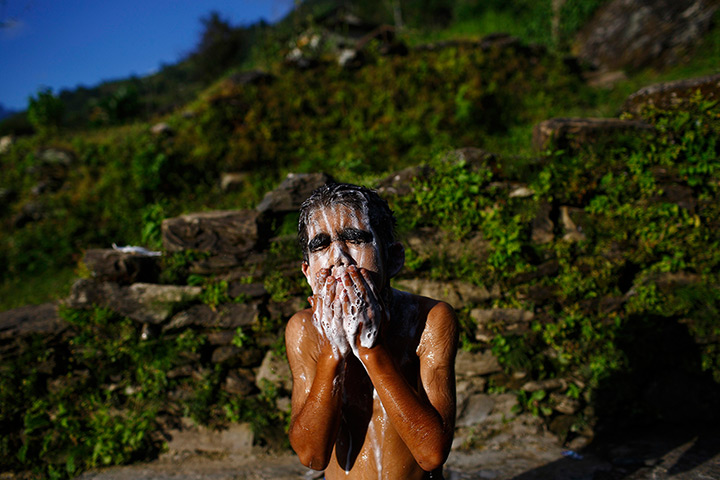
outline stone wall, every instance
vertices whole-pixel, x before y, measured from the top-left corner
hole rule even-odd
[[[290,286],[285,295],[275,295],[262,280],[270,275],[301,279],[299,260],[277,264],[270,252],[270,245],[295,241],[291,238],[271,238],[271,226],[289,213],[297,211],[301,203],[316,187],[333,180],[328,174],[291,174],[274,190],[268,193],[255,210],[192,213],[165,220],[162,225],[164,256],[138,249],[91,249],[84,252],[83,262],[89,274],[76,281],[64,305],[82,310],[103,306],[137,322],[144,336],[171,336],[190,327],[208,337],[201,353],[190,355],[168,375],[177,377],[198,375],[220,363],[226,368],[221,388],[233,396],[255,396],[270,384],[279,392],[277,408],[288,411],[291,380],[286,360],[270,347],[282,340],[282,329],[261,332],[248,347],[233,341],[239,329],[247,332],[264,320],[272,319],[282,326],[293,313],[307,306],[306,292]],[[531,310],[493,306],[507,294],[503,285],[478,286],[461,281],[441,282],[404,274],[395,279],[395,287],[446,301],[458,309],[469,313],[476,325],[474,335],[480,348],[472,352],[459,351],[456,364],[458,403],[456,448],[475,442],[499,442],[533,433],[543,435],[549,431],[564,440],[573,417],[589,405],[561,394],[574,379],[557,378],[539,381],[520,371],[508,375],[491,352],[491,342],[496,333],[519,334],[528,331],[533,320],[551,321],[544,307],[555,301],[556,292],[536,280],[556,275],[559,262],[550,258],[540,262],[532,273],[519,275],[512,279],[514,294],[535,307]],[[0,312],[0,358],[19,357],[24,339],[32,335],[43,335],[49,347],[72,336],[72,328],[58,316],[56,305],[49,304]],[[536,127],[536,144],[540,150],[559,143],[570,149],[598,138],[599,129],[611,136],[616,130],[648,132],[652,128],[637,121],[582,119],[552,119]],[[576,242],[584,239],[582,209],[570,205],[542,204],[530,226],[534,243],[542,244],[557,240]],[[628,113],[636,112],[639,104],[654,104],[691,95],[697,89],[718,87],[716,76],[675,84],[669,84],[646,89],[628,98]],[[418,254],[441,245],[447,255],[461,254],[469,248],[480,255],[488,247],[480,235],[456,245],[436,231],[416,231],[403,240]],[[185,274],[203,275],[223,283],[226,288],[218,302],[208,301],[203,286],[168,283],[168,256],[192,252],[186,259]],[[555,398],[551,424],[527,414],[517,415],[515,394],[495,394],[489,385],[529,393],[542,390]],[[419,165],[394,174],[379,182],[380,192],[389,195],[411,192],[414,177],[432,178],[432,168]],[[694,209],[693,193],[669,180],[664,201],[676,202],[681,208]],[[447,162],[460,157],[468,163],[479,162],[494,164],[496,157],[478,149],[461,149],[448,156]],[[528,185],[500,178],[506,196],[530,200],[533,194]],[[589,308],[610,312],[620,308],[627,298],[597,298]],[[182,431],[191,430],[204,439],[208,431],[178,423],[173,430],[184,446],[190,440]],[[594,435],[590,427],[577,433],[570,448],[579,448],[587,444]],[[667,278],[658,282],[693,282],[693,278]],[[52,354],[41,367],[52,373]],[[246,429],[241,429],[244,445],[249,443]],[[209,446],[223,444],[217,439],[206,442]]]

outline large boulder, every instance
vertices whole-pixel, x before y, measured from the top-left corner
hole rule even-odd
[[[113,282],[105,282],[92,279],[79,279],[72,287],[70,296],[65,301],[67,305],[73,308],[91,308],[95,306],[105,307],[139,322],[150,324],[160,324],[169,319],[178,308],[184,304],[198,301],[202,292],[202,287],[149,284],[145,283],[138,283],[128,286],[122,286]]]
[[[277,354],[273,350],[269,350],[266,354],[258,371],[256,377],[256,383],[259,389],[264,390],[270,385],[287,392],[292,392],[292,375],[287,360],[284,356]]]
[[[275,189],[267,193],[261,202],[255,209],[259,212],[268,212],[285,213],[298,211],[301,205],[312,193],[316,189],[325,184],[334,182],[334,180],[330,175],[323,173],[313,173],[305,174],[289,173],[283,182]]]
[[[84,252],[83,262],[90,271],[93,278],[124,284],[143,282],[151,283],[156,281],[159,273],[159,269],[157,261],[157,256],[114,249],[90,249]]]
[[[622,69],[638,69],[646,67],[662,67],[678,63],[683,57],[702,37],[709,29],[713,15],[720,5],[717,0],[695,0],[685,1],[663,0],[614,0],[601,7],[594,17],[579,33],[576,40],[576,46],[580,59],[603,71]]]
[[[533,147],[540,152],[553,146],[558,149],[577,150],[588,144],[595,145],[614,139],[617,134],[630,133],[653,133],[653,127],[645,122],[612,118],[554,118],[538,123],[533,130]]]
[[[499,286],[494,286],[489,290],[483,286],[477,286],[468,282],[456,281],[440,281],[417,278],[410,278],[408,279],[397,279],[394,283],[396,287],[408,292],[433,298],[444,301],[455,308],[460,309],[469,304],[478,304],[500,296]]]
[[[259,317],[259,306],[257,302],[254,303],[233,303],[221,305],[214,309],[205,304],[197,304],[175,314],[164,328],[165,330],[176,329],[181,329],[193,326],[201,327],[211,329],[234,329],[239,327],[252,325],[258,321]]]
[[[260,241],[262,228],[259,219],[259,212],[252,210],[234,210],[232,211],[213,211],[188,214],[164,220],[162,224],[163,245],[166,250],[172,252],[177,252],[185,250],[195,250],[217,255],[226,255],[236,257],[243,257],[250,253]]]
[[[59,317],[56,303],[46,303],[39,305],[29,305],[0,312],[0,340],[7,340],[20,337],[25,337],[32,334],[53,335],[61,332],[66,329],[68,325]]]
[[[504,335],[513,334],[522,334],[529,330],[530,323],[535,317],[533,312],[521,309],[513,308],[503,308],[481,309],[471,309],[470,315],[477,323],[477,329],[475,335],[476,339],[482,342],[490,342],[495,336],[495,331],[498,331]]]
[[[644,107],[653,107],[659,109],[672,109],[684,103],[691,97],[699,93],[705,99],[711,101],[720,101],[720,74],[705,76],[671,82],[661,83],[648,86],[630,95],[625,101],[622,107],[623,111],[634,116],[639,115]]]

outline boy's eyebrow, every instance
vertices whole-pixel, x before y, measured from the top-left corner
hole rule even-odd
[[[366,243],[372,242],[373,238],[373,234],[371,232],[351,227],[347,227],[338,233],[338,238],[345,241],[350,241]]]
[[[325,233],[320,233],[311,239],[308,243],[308,251],[312,251],[318,248],[326,245],[330,243],[330,236]]]

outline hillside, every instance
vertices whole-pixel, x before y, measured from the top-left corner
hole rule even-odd
[[[331,178],[378,187],[397,214],[408,260],[395,285],[452,301],[462,322],[462,369],[458,368],[460,413],[459,448],[482,448],[488,424],[470,414],[472,404],[514,402],[506,417],[536,418],[563,444],[581,448],[612,428],[668,422],[714,422],[720,391],[718,264],[718,134],[720,127],[716,66],[720,53],[720,28],[711,22],[702,42],[632,67],[607,72],[568,55],[575,37],[594,11],[576,12],[555,26],[491,35],[481,29],[517,13],[527,2],[492,2],[508,6],[476,10],[459,1],[440,26],[423,23],[405,10],[406,32],[370,28],[347,56],[335,29],[325,32],[319,17],[303,22],[289,17],[270,38],[289,38],[293,42],[247,53],[245,68],[229,69],[180,106],[158,116],[121,118],[98,125],[44,125],[35,133],[11,139],[0,152],[0,263],[2,273],[0,330],[2,430],[0,469],[66,478],[94,466],[129,462],[161,452],[165,434],[187,419],[216,428],[248,421],[257,443],[282,448],[287,417],[287,382],[266,372],[285,364],[281,329],[307,296],[294,239],[298,201],[310,188]],[[12,308],[64,298],[60,311],[46,304],[42,318]],[[138,256],[110,249],[112,245],[143,245],[163,256]],[[635,93],[642,87],[678,79],[692,79]],[[241,225],[242,237],[226,230],[226,224]]]

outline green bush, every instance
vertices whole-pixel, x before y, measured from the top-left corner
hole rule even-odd
[[[28,102],[27,117],[32,126],[40,133],[45,133],[50,130],[58,128],[62,123],[65,111],[65,107],[62,101],[57,97],[53,95],[51,87],[38,90],[36,97],[30,97]]]

